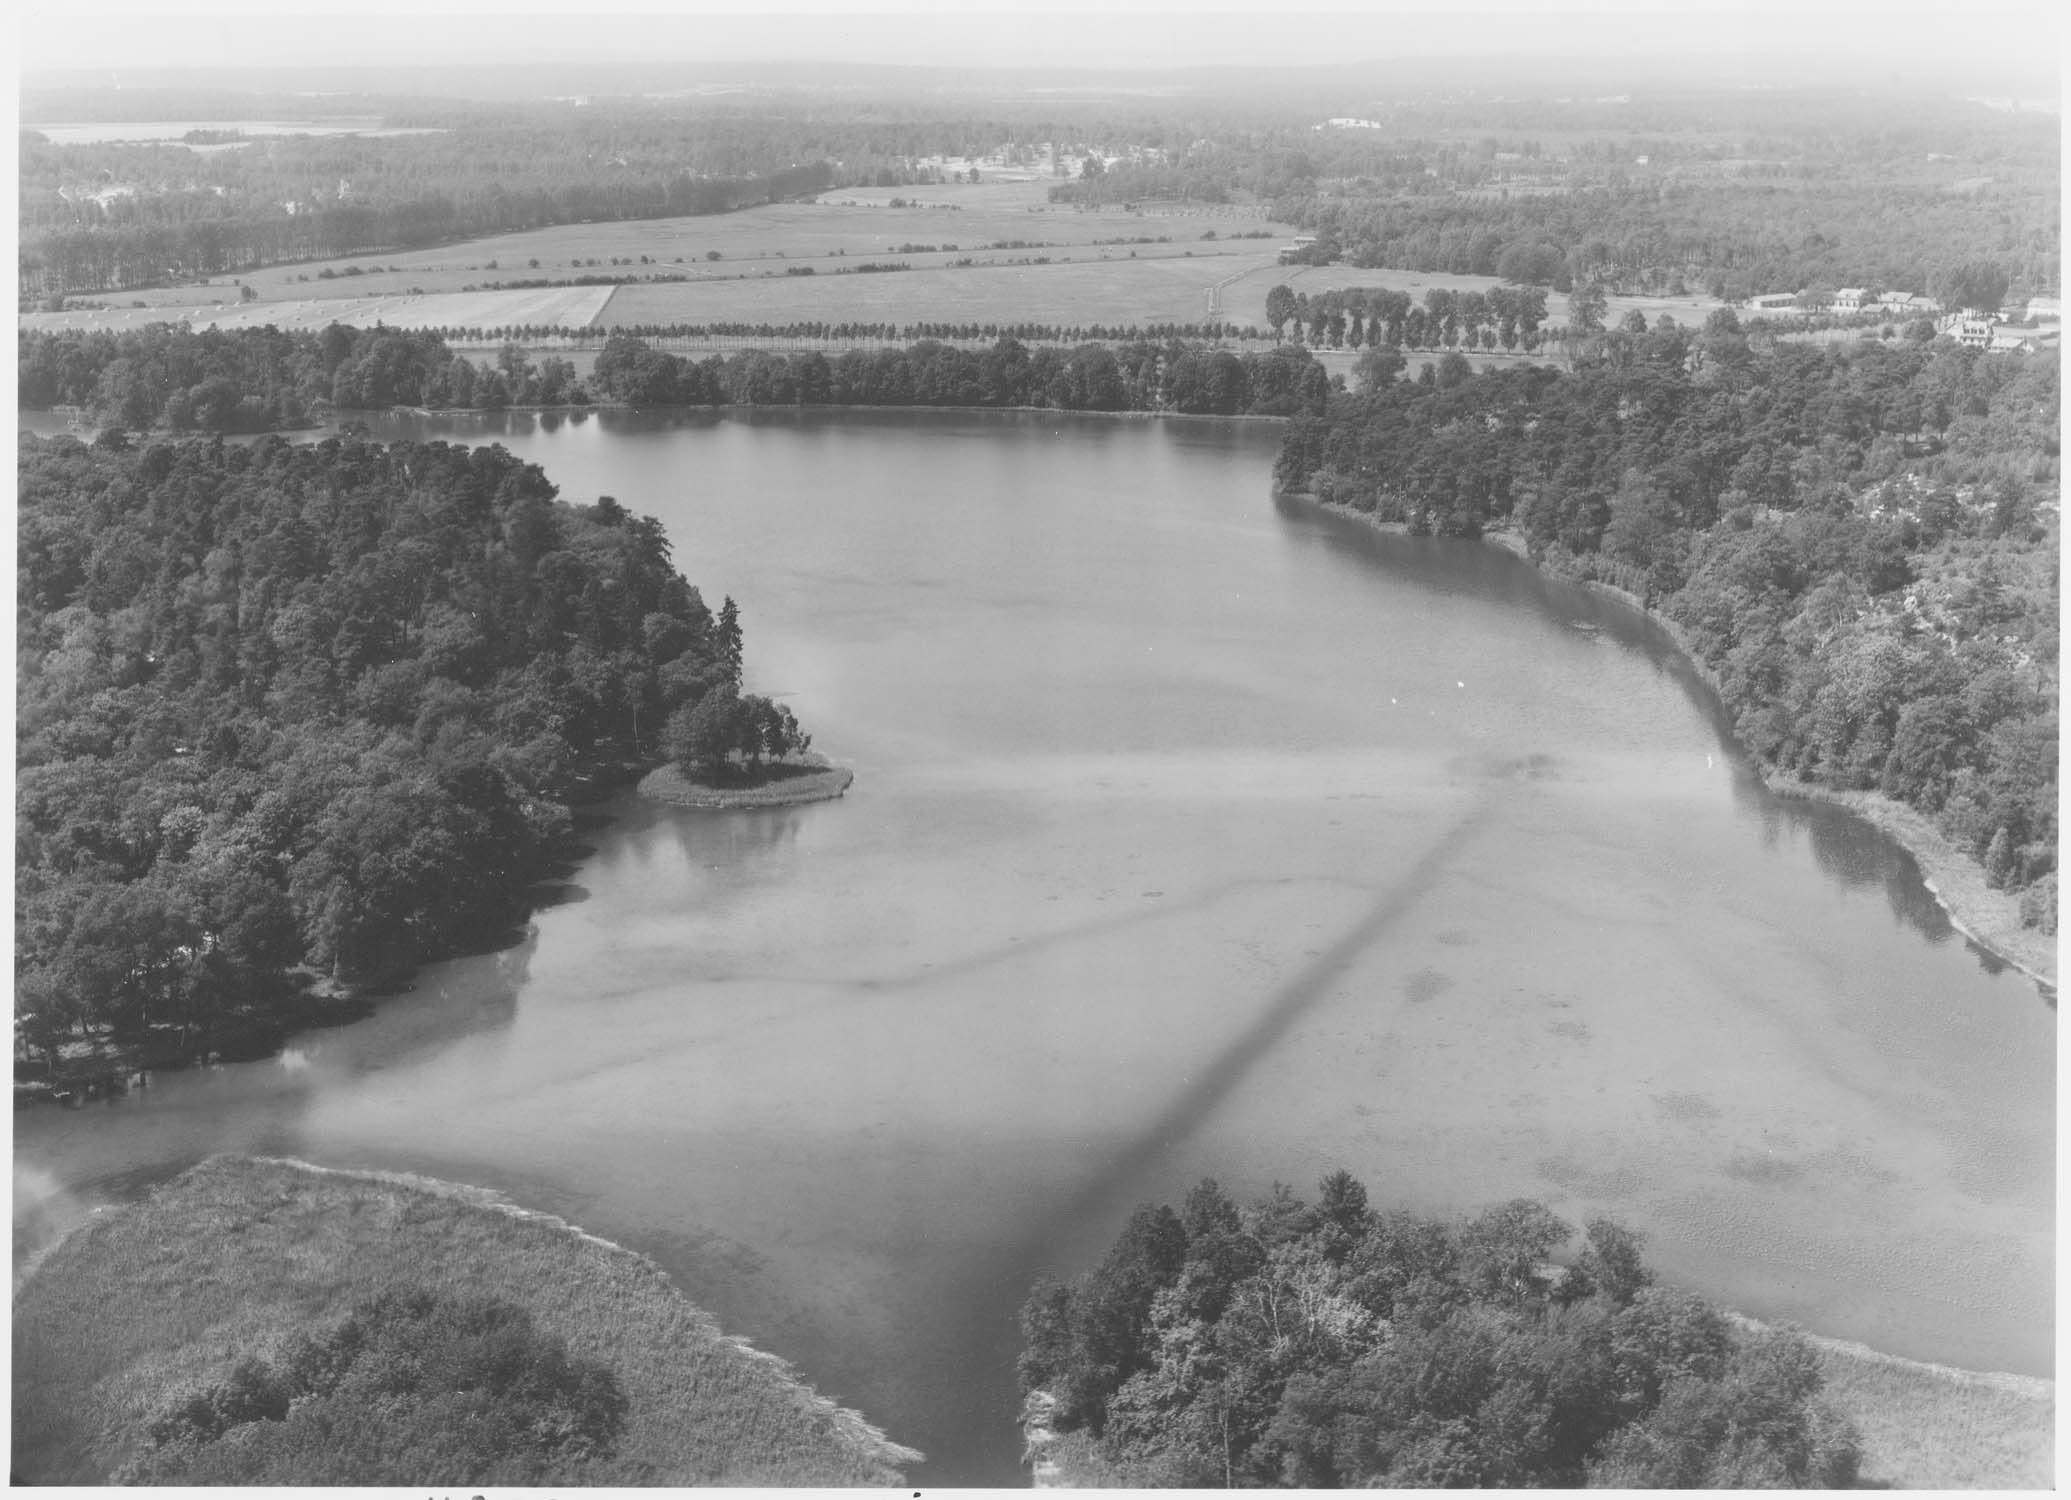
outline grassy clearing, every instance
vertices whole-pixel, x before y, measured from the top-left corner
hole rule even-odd
[[[2054,1387],[2051,1381],[2008,1375],[1975,1373],[1903,1360],[1856,1345],[1815,1338],[1829,1400],[1854,1420],[1863,1435],[1865,1480],[1910,1489],[2049,1489],[2054,1483]]]
[[[483,1190],[396,1175],[329,1172],[293,1162],[213,1157],[139,1204],[96,1218],[60,1245],[15,1290],[12,1471],[22,1483],[99,1483],[145,1443],[145,1426],[171,1396],[220,1377],[244,1354],[275,1355],[295,1328],[340,1319],[357,1300],[400,1286],[505,1298],[529,1308],[541,1328],[565,1338],[572,1352],[610,1365],[633,1403],[618,1453],[653,1464],[663,1484],[790,1485],[891,1485],[918,1456],[808,1389],[779,1361],[722,1334],[712,1318],[686,1301],[653,1262],[545,1216],[524,1213]]]

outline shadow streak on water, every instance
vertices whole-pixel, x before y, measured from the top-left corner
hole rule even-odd
[[[1052,1223],[1073,1226],[1118,1210],[1119,1195],[1141,1179],[1146,1169],[1165,1150],[1185,1140],[1231,1095],[1245,1075],[1387,930],[1412,910],[1468,838],[1486,820],[1494,800],[1486,792],[1344,935],[1271,995],[1250,1027],[1227,1045],[1219,1056],[1174,1098],[1156,1119],[1050,1215]]]
[[[1292,533],[1353,554],[1365,568],[1381,571],[1391,584],[1494,601],[1504,608],[1535,613],[1561,626],[1597,631],[1674,681],[1714,735],[1722,761],[1731,769],[1734,799],[1758,817],[1764,841],[1774,845],[1793,835],[1804,836],[1819,870],[1841,885],[1859,890],[1881,887],[1893,917],[1937,946],[1961,939],[1987,974],[2001,974],[2009,966],[1987,949],[1963,937],[1926,884],[1922,870],[1909,850],[1849,809],[1836,804],[1772,793],[1737,735],[1733,714],[1661,621],[1616,598],[1575,583],[1551,578],[1506,549],[1476,541],[1414,536],[1387,530],[1301,498],[1276,495],[1276,509]],[[2054,1009],[2054,991],[2038,985],[2044,1001]]]
[[[1018,1309],[1037,1276],[1086,1269],[1061,1264],[1078,1250],[1088,1224],[1106,1225],[1112,1234],[1128,1196],[1142,1190],[1159,1158],[1188,1139],[1240,1086],[1246,1075],[1381,937],[1411,912],[1493,809],[1496,789],[1490,788],[1331,946],[1265,998],[1255,1020],[1172,1098],[1149,1125],[1121,1144],[1100,1168],[1060,1198],[1031,1206],[1022,1235],[1003,1244],[954,1287],[943,1287],[932,1308],[945,1328],[962,1329],[960,1349],[945,1352],[945,1365],[961,1372],[954,1388],[941,1392],[944,1404],[960,1408],[920,1442],[930,1461],[908,1475],[916,1483],[944,1486],[1008,1486],[1028,1483],[1019,1466],[1013,1368],[1019,1352],[1018,1327],[999,1318],[1001,1306]]]

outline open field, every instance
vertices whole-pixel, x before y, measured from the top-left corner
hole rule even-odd
[[[286,330],[319,329],[335,322],[357,327],[495,327],[526,324],[582,329],[590,326],[611,296],[611,287],[573,287],[513,291],[299,299],[290,301],[89,310],[24,316],[21,326],[40,329],[139,327],[154,321],[179,321],[194,327],[239,328],[273,326]]]
[[[614,272],[683,274],[720,279],[782,271],[801,260],[812,262],[888,258],[937,263],[969,254],[1002,256],[1081,251],[1099,240],[1169,236],[1171,253],[1198,244],[1211,229],[1221,236],[1270,228],[1277,238],[1239,243],[1275,249],[1290,229],[1263,221],[1257,208],[1201,206],[1086,211],[1047,202],[1048,179],[916,187],[842,189],[817,201],[773,204],[728,214],[559,226],[438,247],[278,266],[216,279],[214,285],[106,293],[103,300],[123,306],[135,299],[153,306],[217,297],[235,301],[239,279],[256,289],[263,304],[332,295],[357,298],[460,291],[492,282]],[[957,245],[930,257],[897,253],[901,244]],[[998,241],[1041,242],[1041,248],[987,252]],[[362,274],[320,281],[322,270],[341,273],[350,265]],[[919,206],[892,209],[893,197]]]
[[[398,1287],[497,1297],[521,1304],[578,1356],[603,1361],[617,1374],[631,1405],[618,1456],[655,1465],[655,1484],[884,1486],[917,1457],[799,1383],[782,1362],[727,1337],[648,1260],[544,1216],[522,1212],[480,1189],[384,1174],[336,1173],[282,1161],[214,1157],[141,1203],[92,1218],[27,1274],[14,1295],[13,1472],[18,1483],[101,1483],[144,1443],[146,1424],[174,1396],[223,1377],[241,1356],[274,1354],[296,1329],[337,1321],[358,1301]]]
[[[909,323],[928,321],[1029,322],[1062,325],[1202,322],[1209,314],[1211,289],[1228,278],[1272,267],[1274,252],[1230,245],[1181,251],[1080,250],[1075,259],[1042,265],[925,266],[918,256],[911,271],[802,277],[771,274],[676,283],[491,292],[346,297],[152,309],[114,308],[23,315],[20,326],[37,329],[138,327],[171,318],[194,326],[319,328],[333,321],[359,326],[491,328],[522,323],[605,329],[645,324],[782,323],[809,320]]]
[[[1813,1339],[1826,1382],[1825,1397],[1855,1422],[1863,1437],[1864,1480],[1910,1489],[2047,1489],[2053,1487],[2054,1382],[2015,1375],[1978,1373],[1917,1363],[1837,1340]]]
[[[603,311],[601,325],[827,320],[906,323],[926,321],[1027,322],[1062,325],[1202,321],[1208,316],[1210,288],[1227,278],[1273,262],[1273,252],[1233,246],[1199,248],[1192,256],[1144,249],[1132,260],[1126,249],[1083,251],[1069,263],[942,267],[878,274],[771,278],[700,284],[628,286],[620,289]]]

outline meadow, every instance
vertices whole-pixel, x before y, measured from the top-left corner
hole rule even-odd
[[[1829,1401],[1855,1422],[1863,1438],[1863,1478],[1869,1484],[1911,1489],[2048,1489],[2054,1485],[2054,1382],[2029,1377],[1958,1370],[1901,1359],[1854,1344],[1814,1338]]]
[[[154,307],[237,301],[239,280],[253,288],[263,305],[331,296],[361,298],[460,292],[498,281],[570,278],[587,274],[680,275],[720,281],[783,271],[803,260],[828,271],[827,261],[900,259],[934,266],[966,255],[1001,258],[1063,253],[1083,256],[1099,241],[1169,239],[1169,245],[1133,247],[1173,254],[1200,243],[1203,236],[1271,231],[1275,239],[1238,242],[1253,249],[1277,246],[1292,230],[1266,222],[1256,207],[1164,204],[1087,210],[1047,202],[1048,178],[1002,180],[996,171],[991,181],[837,190],[812,201],[778,203],[721,215],[565,225],[423,249],[274,266],[196,286],[139,289],[105,296],[112,310],[137,302]],[[929,254],[899,252],[902,245],[956,246]],[[1003,242],[1025,242],[1021,249],[988,249]]]
[[[1046,265],[922,266],[916,257],[911,271],[863,274],[761,277],[736,281],[626,286],[616,292],[598,320],[605,327],[733,322],[781,324],[796,321],[1033,323],[1066,326],[1202,322],[1209,316],[1211,288],[1230,277],[1272,265],[1275,253],[1252,246],[1199,247],[1191,255],[1166,247],[1141,247],[1132,259],[1127,248],[1088,249]]]
[[[228,329],[271,326],[286,330],[318,330],[334,322],[361,328],[382,324],[394,328],[459,327],[487,328],[520,325],[553,326],[573,330],[589,328],[614,291],[606,286],[545,288],[521,290],[297,299],[275,302],[177,304],[32,315],[22,318],[22,326],[50,330],[69,328],[126,329],[161,321],[183,322],[194,328],[214,327]]]
[[[196,326],[318,328],[334,321],[360,326],[489,328],[517,324],[612,327],[650,323],[837,321],[1192,322],[1207,316],[1215,282],[1272,268],[1287,230],[1248,206],[1164,205],[1086,210],[1047,202],[1050,179],[980,163],[983,182],[836,190],[815,201],[779,203],[722,215],[560,226],[419,251],[271,267],[209,284],[143,289],[98,298],[105,306],[22,316],[24,328],[124,328],[172,317]],[[684,277],[683,281],[492,291],[492,284],[596,275]],[[835,275],[849,265],[906,263],[907,271]],[[1266,230],[1272,239],[1229,239]],[[239,279],[258,299],[244,303]]]
[[[891,1485],[919,1456],[810,1390],[779,1360],[726,1335],[648,1260],[544,1215],[523,1213],[487,1191],[392,1174],[339,1173],[280,1160],[213,1157],[140,1203],[95,1216],[35,1265],[15,1288],[12,1472],[17,1483],[101,1484],[145,1443],[148,1423],[172,1399],[221,1378],[245,1355],[274,1356],[295,1331],[340,1321],[356,1302],[399,1287],[504,1298],[528,1308],[540,1328],[565,1339],[572,1353],[610,1365],[632,1402],[618,1455],[652,1464],[660,1485]]]

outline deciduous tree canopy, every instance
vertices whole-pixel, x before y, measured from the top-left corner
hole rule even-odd
[[[1039,1284],[1023,1308],[1022,1388],[1054,1398],[1050,1416],[1070,1478],[1097,1485],[1355,1487],[1848,1487],[1856,1477],[1859,1444],[1849,1424],[1819,1400],[1821,1376],[1803,1339],[1786,1332],[1741,1333],[1701,1300],[1654,1286],[1630,1233],[1603,1219],[1590,1223],[1584,1252],[1567,1268],[1554,1263],[1573,1231],[1537,1203],[1517,1200],[1456,1223],[1372,1209],[1361,1184],[1341,1171],[1323,1180],[1313,1206],[1281,1187],[1270,1198],[1241,1209],[1210,1179],[1189,1193],[1182,1208],[1141,1207],[1099,1266],[1068,1283]]]
[[[566,799],[584,767],[657,758],[671,713],[739,677],[738,649],[676,569],[660,525],[605,500],[590,508],[559,503],[543,474],[499,449],[332,439],[313,445],[179,441],[135,446],[26,438],[19,467],[16,963],[18,1037],[46,1056],[91,1035],[207,1051],[224,1028],[273,1013],[299,964],[353,978],[391,976],[463,939],[506,928],[522,910],[519,898],[570,825]]]

